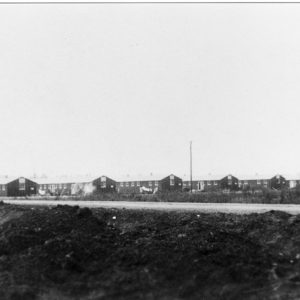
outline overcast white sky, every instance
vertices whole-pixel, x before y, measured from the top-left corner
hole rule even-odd
[[[300,143],[299,131],[300,127],[300,4],[192,4],[164,4],[78,5],[0,5],[0,126],[1,130],[0,149],[0,174],[20,175],[45,174],[51,175],[91,173],[112,176],[123,174],[174,173],[181,176],[189,172],[189,141],[194,140],[194,174],[252,174],[299,173]]]

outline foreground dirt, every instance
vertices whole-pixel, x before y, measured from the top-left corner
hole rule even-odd
[[[300,215],[295,216],[282,212],[273,211],[262,214],[239,215],[229,214],[200,214],[189,212],[182,213],[174,212],[134,211],[110,209],[92,209],[66,206],[48,207],[25,207],[2,204],[0,208],[0,299],[148,299],[300,299]]]

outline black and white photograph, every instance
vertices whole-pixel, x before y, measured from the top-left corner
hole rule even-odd
[[[0,279],[0,300],[296,300],[300,297],[300,2],[203,1],[197,2],[101,1],[29,1],[0,2]]]

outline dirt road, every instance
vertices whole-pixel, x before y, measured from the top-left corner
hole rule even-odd
[[[61,200],[17,200],[5,199],[3,202],[20,205],[40,205],[51,206],[60,204],[63,205],[77,205],[82,207],[97,208],[101,207],[104,208],[146,209],[155,210],[169,210],[188,211],[211,212],[237,213],[238,214],[263,213],[272,210],[282,211],[293,214],[300,214],[300,205],[276,204],[251,204],[229,203],[195,203],[149,202],[140,202],[118,201],[83,201]]]

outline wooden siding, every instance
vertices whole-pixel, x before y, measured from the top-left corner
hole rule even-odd
[[[235,177],[231,175],[227,175],[227,176],[221,179],[220,181],[220,185],[221,189],[228,190],[233,190],[231,191],[237,190],[239,189],[238,182],[238,178]]]
[[[270,181],[270,187],[273,189],[278,189],[276,190],[282,189],[286,187],[288,187],[288,183],[286,179],[282,176],[281,175],[277,175],[273,177],[272,177]]]
[[[92,182],[95,187],[95,193],[102,193],[115,192],[117,187],[117,185],[116,181],[106,176],[102,176],[96,179]]]
[[[38,189],[45,192],[48,195],[71,195],[71,190],[72,184],[70,183],[48,183],[46,184],[38,184]]]
[[[270,180],[268,179],[251,179],[249,180],[239,180],[238,183],[240,189],[243,190],[261,190],[265,188],[269,188],[270,186]]]
[[[161,187],[160,191],[163,192],[180,191],[181,191],[183,187],[183,183],[182,179],[172,174],[164,178],[160,181],[161,183]]]
[[[7,196],[7,185],[5,184],[0,184],[0,196],[3,197]]]
[[[181,191],[182,191],[183,185],[182,179],[178,177],[173,175],[170,175],[160,180],[138,181],[126,181],[118,182],[117,185],[117,190],[119,193],[134,194],[141,193],[141,188],[143,187],[147,189],[151,189],[153,193],[154,192],[156,191],[160,192]]]
[[[128,181],[118,182],[117,185],[117,190],[119,193],[132,194],[136,194],[141,193],[141,190],[140,190],[142,187],[153,190],[152,191],[153,193],[155,189],[160,190],[161,190],[161,182],[157,180],[150,180],[148,181]]]
[[[21,177],[7,184],[7,196],[14,197],[22,197],[26,196],[35,195],[37,194],[37,190],[38,186],[37,183],[30,180],[26,178]],[[21,183],[24,179],[24,183],[25,184]]]

